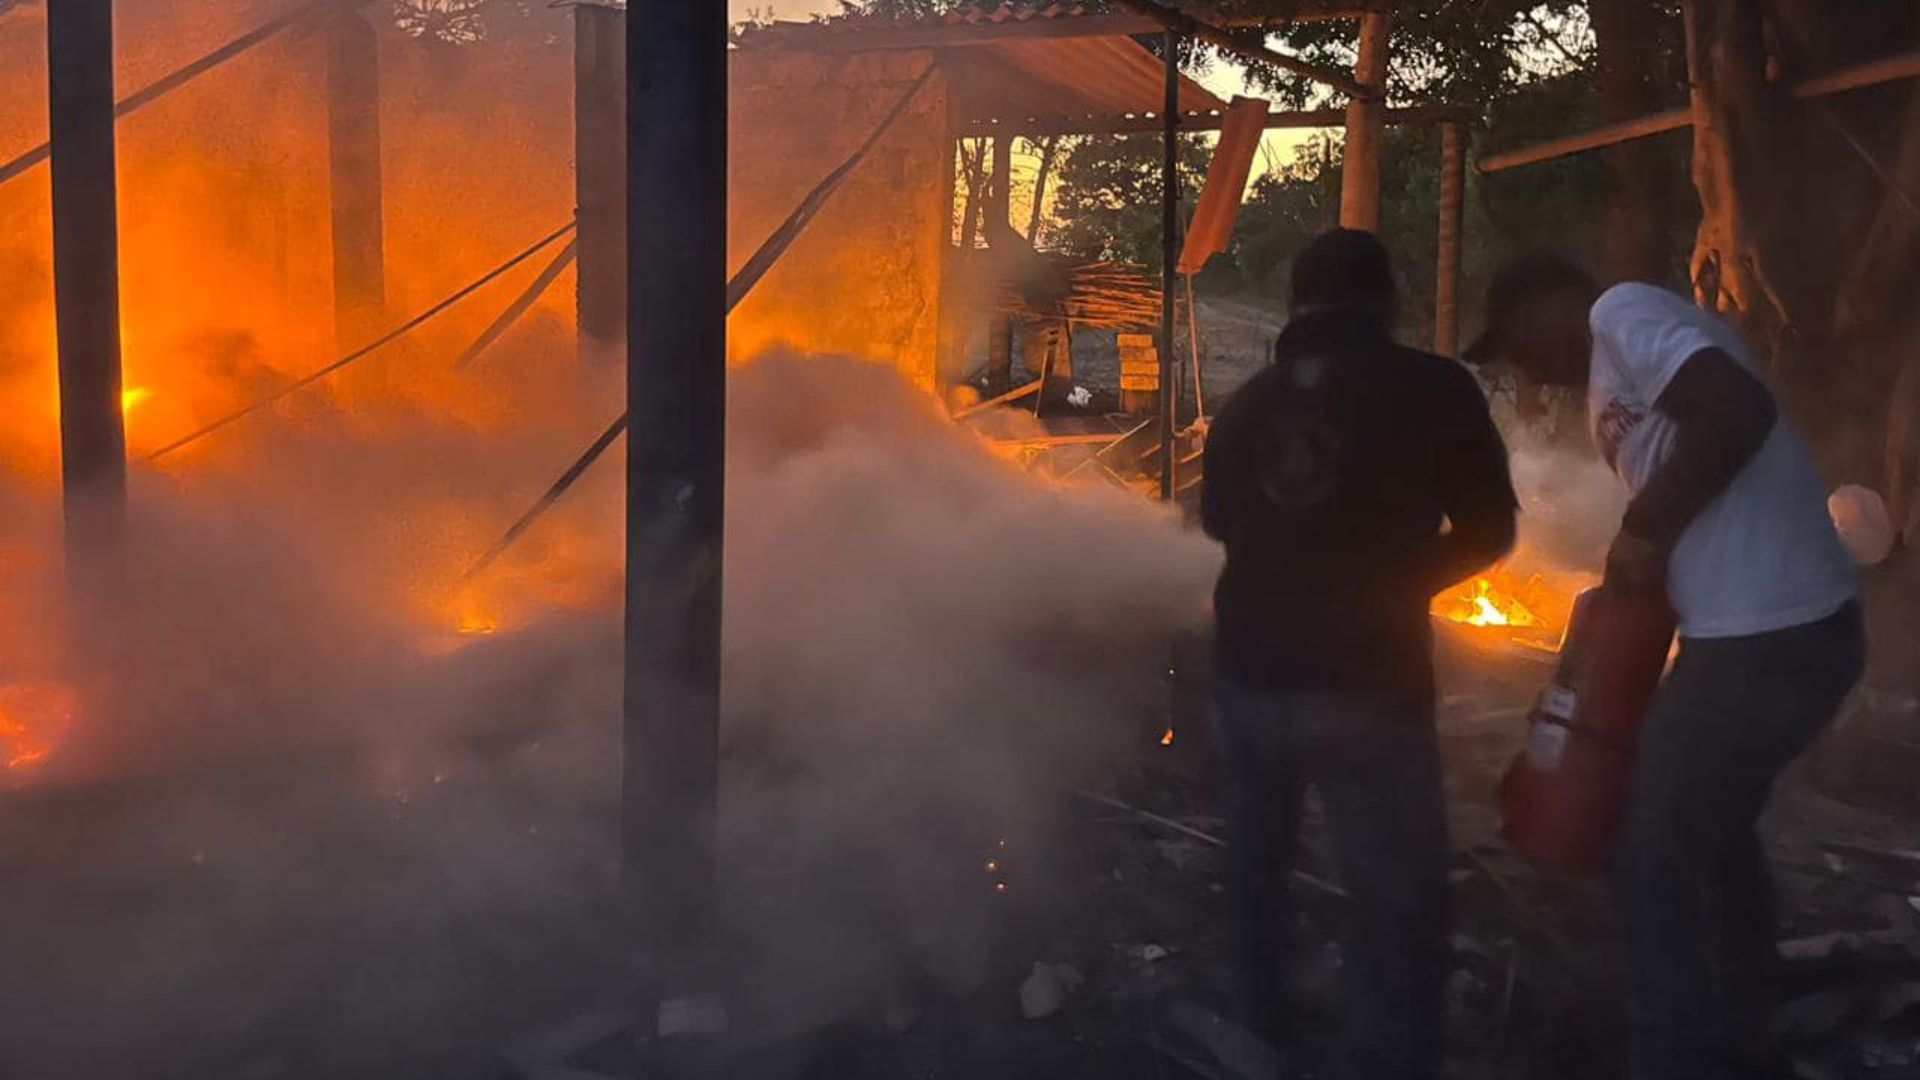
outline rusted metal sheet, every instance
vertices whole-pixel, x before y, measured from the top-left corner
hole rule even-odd
[[[1239,97],[1228,108],[1204,187],[1177,264],[1177,271],[1185,276],[1198,273],[1213,255],[1226,251],[1243,198],[1253,159],[1264,135],[1269,105],[1265,100]]]

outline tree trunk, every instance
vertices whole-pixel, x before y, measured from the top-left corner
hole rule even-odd
[[[968,141],[964,140],[959,144],[966,190],[962,219],[962,229],[959,246],[962,252],[969,252],[974,248],[978,235],[986,191],[985,140],[973,140],[970,151]]]
[[[1040,158],[1036,176],[1033,200],[1026,236],[1029,243],[1037,247],[1039,240],[1039,231],[1043,216],[1044,201],[1051,172],[1056,162],[1061,138],[1056,135],[1047,137],[1039,142]]]
[[[1684,10],[1694,143],[1692,174],[1703,212],[1689,274],[1699,303],[1742,322],[1757,341],[1775,348],[1794,324],[1791,307],[1776,279],[1766,240],[1773,219],[1774,183],[1780,161],[1773,153],[1777,105],[1767,81],[1761,6],[1748,0],[1688,0]]]
[[[1662,159],[1659,144],[1646,140],[1628,140],[1609,148],[1605,154],[1609,183],[1603,258],[1606,275],[1613,280],[1667,281],[1671,269],[1670,234],[1673,222],[1670,204],[1661,191]],[[1600,106],[1603,122],[1614,123],[1653,113],[1661,106],[1655,84],[1658,14],[1651,0],[1590,0],[1589,13],[1597,45]]]

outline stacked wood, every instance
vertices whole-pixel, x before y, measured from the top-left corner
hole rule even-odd
[[[1023,289],[1015,282],[995,283],[993,305],[996,313],[1043,319],[1066,319],[1077,325],[1118,330],[1153,328],[1160,320],[1160,284],[1148,277],[1145,268],[1135,264],[1110,261],[1081,262],[1062,256],[1044,254],[1041,258],[1058,264],[1058,270],[1068,283],[1063,295],[1035,295],[1035,290]]]

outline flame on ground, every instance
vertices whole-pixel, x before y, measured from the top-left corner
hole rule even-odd
[[[51,755],[78,711],[78,700],[71,688],[60,684],[20,684],[0,687],[0,764],[10,770],[23,769],[43,762]]]
[[[1540,572],[1524,576],[1504,564],[1435,596],[1430,610],[1434,617],[1536,648],[1557,651],[1575,596],[1592,582],[1587,575],[1560,575],[1552,578]]]

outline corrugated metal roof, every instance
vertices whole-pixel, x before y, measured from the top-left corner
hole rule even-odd
[[[976,7],[926,19],[900,20],[863,16],[836,17],[805,23],[776,23],[744,30],[735,39],[742,48],[826,49],[833,51],[910,48],[933,49],[952,80],[955,120],[963,129],[992,125],[1157,115],[1164,102],[1163,61],[1134,40],[1131,35],[1152,32],[1158,24],[1135,16],[1096,14],[1081,6],[1056,5],[1038,10]],[[1179,103],[1182,114],[1213,113],[1225,109],[1225,102],[1184,75],[1180,78]]]

